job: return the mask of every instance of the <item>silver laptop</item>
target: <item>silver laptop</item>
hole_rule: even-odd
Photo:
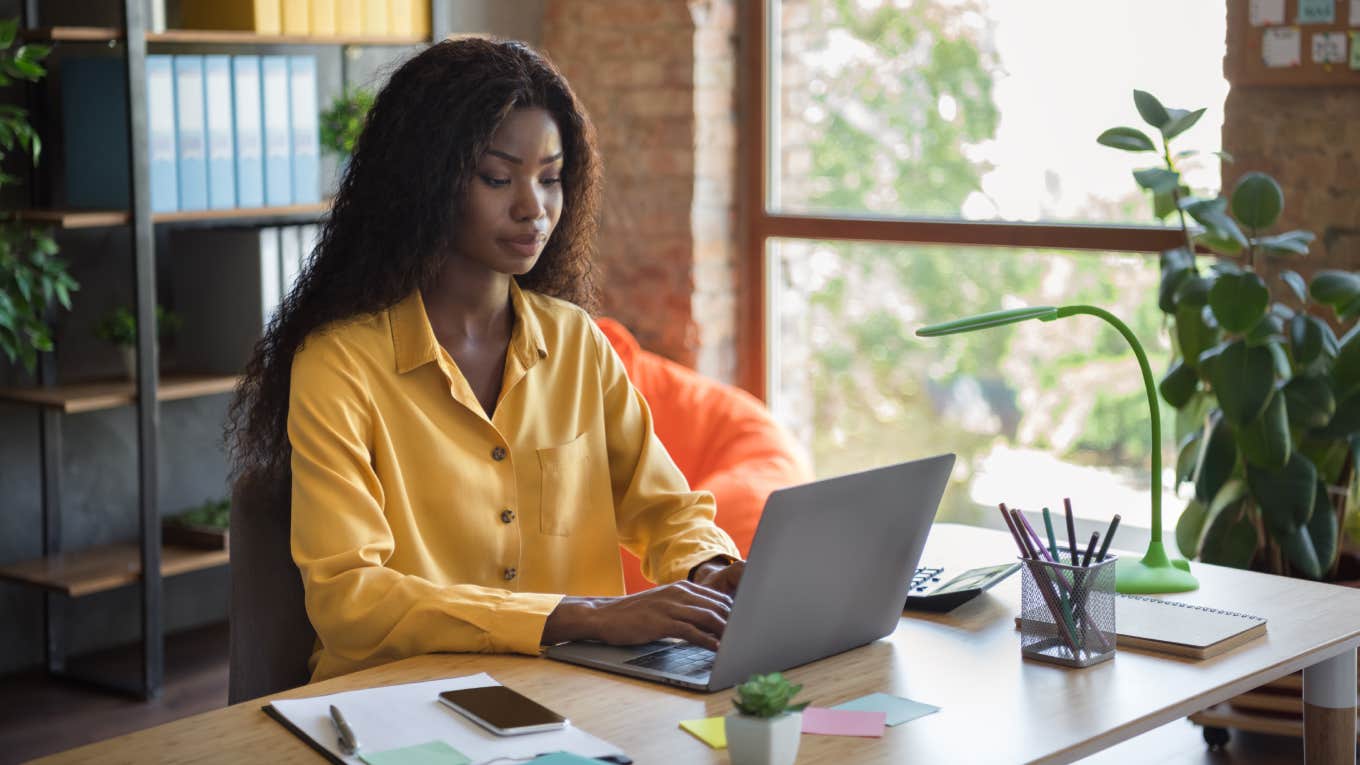
[[[560,644],[546,650],[547,657],[697,690],[715,691],[733,686],[753,674],[781,671],[864,645],[891,633],[896,628],[914,573],[955,459],[953,453],[778,490],[768,498],[718,652],[683,642],[662,641],[636,646],[615,646],[583,641]]]

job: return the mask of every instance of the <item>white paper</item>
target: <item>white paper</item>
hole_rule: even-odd
[[[1312,59],[1313,63],[1338,64],[1345,64],[1347,60],[1346,37],[1345,32],[1336,32],[1316,33],[1312,35]]]
[[[622,754],[620,749],[571,725],[559,731],[503,737],[487,732],[438,701],[438,694],[445,691],[501,684],[485,673],[473,675],[423,682],[371,688],[303,699],[272,701],[271,706],[293,724],[344,762],[363,765],[358,756],[345,756],[339,751],[337,736],[329,715],[329,706],[333,704],[339,709],[359,740],[362,753],[373,753],[441,740],[476,762],[499,757],[529,758],[542,752],[565,751],[588,757]],[[571,709],[555,710],[569,718]]]
[[[1250,0],[1250,22],[1252,26],[1279,25],[1284,24],[1285,0]],[[1360,0],[1352,0],[1352,2],[1360,2]]]
[[[1350,0],[1349,7],[1348,24],[1353,27],[1360,27],[1360,0]]]
[[[1272,68],[1278,68],[1298,66],[1301,62],[1301,41],[1300,30],[1296,27],[1278,27],[1264,29],[1262,47],[1263,59],[1266,66]]]

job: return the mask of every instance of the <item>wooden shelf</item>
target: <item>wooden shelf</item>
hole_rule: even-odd
[[[329,210],[330,204],[328,200],[320,203],[254,208],[235,208],[211,210],[154,213],[151,220],[156,224],[268,223],[295,220],[313,220],[323,215]],[[20,211],[17,216],[23,220],[48,224],[64,229],[93,228],[126,225],[130,222],[130,214],[126,211],[59,210],[55,209],[29,209]]]
[[[248,31],[171,29],[163,32],[146,33],[145,39],[148,43],[183,44],[284,45],[328,46],[333,45],[405,46],[429,43],[429,37],[407,36],[345,35],[341,36],[285,35],[266,35]],[[37,28],[24,33],[24,39],[37,41],[114,42],[124,39],[122,28],[59,26]]]
[[[136,401],[135,387],[130,381],[106,381],[44,387],[0,388],[0,401],[22,403],[58,409],[67,414],[79,413],[130,405]],[[230,392],[234,390],[239,378],[235,376],[188,375],[163,375],[157,390],[157,400],[162,401],[178,400]]]
[[[134,542],[93,547],[74,552],[63,553],[0,567],[0,578],[63,593],[70,597],[79,597],[132,584],[141,579],[140,549]],[[229,563],[228,550],[207,550],[163,544],[161,552],[161,576],[168,577],[218,566]]]

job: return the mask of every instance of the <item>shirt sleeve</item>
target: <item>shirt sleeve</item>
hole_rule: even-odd
[[[292,448],[291,551],[302,576],[307,614],[327,654],[354,666],[365,666],[431,652],[495,652],[538,653],[545,621],[561,599],[561,595],[518,592],[476,585],[442,585],[385,567],[394,550],[394,536],[384,514],[384,490],[372,466],[373,406],[366,387],[341,343],[322,335],[296,354],[292,369],[287,429]]]
[[[684,579],[692,568],[712,558],[724,555],[739,559],[740,554],[730,537],[714,523],[716,508],[711,493],[691,491],[686,480],[654,433],[651,414],[645,399],[628,380],[624,366],[605,337],[593,322],[589,322],[601,371],[609,468],[621,544],[640,559],[643,576],[660,584]]]

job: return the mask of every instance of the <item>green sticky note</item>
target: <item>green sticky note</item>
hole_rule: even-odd
[[[1360,32],[1349,32],[1350,42],[1349,68],[1353,70],[1360,70]],[[1360,18],[1355,21],[1360,23]]]
[[[887,726],[895,726],[926,715],[939,711],[938,707],[883,693],[875,693],[831,707],[832,709],[858,711],[885,712]]]
[[[443,741],[433,741],[423,744],[377,752],[364,752],[359,755],[360,759],[369,765],[468,765],[472,761],[466,756]]]
[[[1324,24],[1335,23],[1335,0],[1298,0],[1298,12],[1296,18],[1296,23],[1301,24],[1319,23]]]

